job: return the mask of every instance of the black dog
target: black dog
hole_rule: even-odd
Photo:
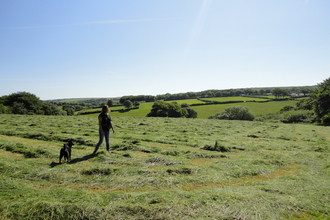
[[[63,145],[63,146],[60,151],[59,163],[61,163],[61,160],[63,156],[64,158],[67,162],[70,162],[71,158],[71,149],[74,144],[75,143],[71,140],[69,141]]]

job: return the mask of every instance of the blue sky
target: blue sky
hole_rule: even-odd
[[[330,76],[330,1],[326,0],[168,0],[60,0],[53,1],[36,0],[0,0],[0,96],[22,91],[33,93],[42,100],[68,98],[120,97],[126,95],[153,95],[169,93],[195,92],[212,89],[295,86],[305,86],[316,85]]]

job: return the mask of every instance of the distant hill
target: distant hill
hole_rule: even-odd
[[[178,95],[183,96],[181,95],[190,94],[196,94],[199,96],[203,97],[203,94],[209,93],[211,91],[227,92],[229,91],[232,93],[234,90],[234,96],[237,96],[239,92],[240,93],[244,93],[247,91],[256,91],[254,92],[258,93],[261,91],[266,92],[270,92],[272,89],[279,88],[287,90],[291,93],[297,93],[304,89],[312,89],[316,87],[316,85],[312,86],[297,86],[275,87],[251,87],[247,88],[225,89],[212,89],[196,92],[176,93],[172,94],[168,93],[166,94],[156,95],[153,97],[161,97],[171,95],[175,96]],[[68,98],[62,99],[44,100],[47,101],[57,102],[64,103],[96,103],[94,102],[100,103],[105,102],[105,103],[109,100],[119,101],[122,97],[133,97],[133,95],[127,95],[120,97],[98,98]],[[154,96],[152,95],[134,95],[134,97],[139,96]],[[212,97],[213,96],[208,96],[208,98]],[[228,96],[227,94],[224,96]]]
[[[75,103],[78,102],[78,103],[83,102],[87,102],[92,100],[95,101],[106,102],[111,99],[112,100],[117,100],[121,99],[117,97],[115,98],[72,98],[58,99],[46,100],[44,101],[60,102],[66,103],[75,102]]]

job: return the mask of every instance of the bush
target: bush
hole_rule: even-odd
[[[313,122],[314,120],[314,116],[312,112],[307,110],[300,110],[298,111],[290,111],[286,113],[283,114],[283,117],[281,121],[285,123],[290,123]]]
[[[322,117],[321,120],[322,124],[330,124],[330,113],[328,113],[328,114]]]
[[[252,112],[250,111],[248,107],[244,106],[233,106],[225,109],[224,111],[213,116],[210,116],[209,119],[213,119],[232,120],[244,120],[253,121],[255,117],[254,116]]]
[[[280,113],[282,113],[290,111],[294,109],[294,107],[289,105],[287,105],[283,107],[280,111]]]
[[[319,84],[318,84],[317,88],[311,91],[311,97],[310,95],[311,103],[313,103],[313,109],[317,117],[318,121],[320,121],[322,122],[323,117],[329,114],[330,114],[330,107],[329,109],[330,103],[330,78],[327,79],[323,82]]]
[[[133,106],[133,102],[129,100],[125,100],[127,101],[124,101],[123,105],[124,105],[126,109],[131,109]]]
[[[188,114],[187,118],[197,118],[197,112],[195,110],[188,107],[189,108],[184,108],[187,110]]]
[[[313,108],[313,104],[311,99],[309,98],[305,98],[300,100],[296,103],[296,109],[301,110],[312,110]]]
[[[176,102],[169,103],[161,100],[159,100],[154,103],[150,112],[150,113],[147,114],[147,117],[172,117],[176,118],[185,117],[189,117],[189,114],[186,108],[183,108]],[[191,113],[193,117],[193,115],[195,114]],[[197,118],[197,114],[196,112],[196,116]]]
[[[7,107],[2,104],[0,104],[0,114],[9,113],[9,111],[8,107]]]

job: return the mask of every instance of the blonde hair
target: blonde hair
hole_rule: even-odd
[[[110,112],[109,106],[108,105],[104,105],[102,108],[102,113],[104,113],[105,114]]]

